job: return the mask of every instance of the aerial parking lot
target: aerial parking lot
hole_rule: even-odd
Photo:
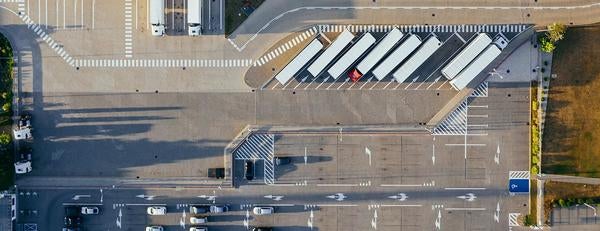
[[[531,83],[543,73],[536,28],[550,18],[578,25],[589,20],[585,15],[596,15],[597,5],[556,2],[512,2],[458,3],[443,1],[414,5],[393,1],[266,1],[254,10],[255,0],[241,1],[242,8],[231,15],[224,0],[131,0],[108,2],[93,0],[0,0],[0,33],[7,35],[15,53],[15,62],[12,111],[15,116],[30,115],[32,120],[17,127],[30,129],[32,137],[18,138],[16,153],[33,168],[16,175],[16,185],[4,198],[16,231],[59,230],[233,231],[238,230],[526,230],[524,218],[537,208],[530,169]],[[225,27],[225,18],[245,19],[235,31]]]

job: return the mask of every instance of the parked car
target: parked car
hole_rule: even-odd
[[[208,228],[206,227],[190,227],[189,231],[208,231]]]
[[[148,231],[164,231],[164,228],[161,226],[147,226],[145,230]]]
[[[252,228],[252,231],[272,231],[273,229],[269,227],[256,227]]]
[[[201,214],[208,213],[210,210],[209,206],[190,206],[190,213],[193,214]]]
[[[72,217],[79,216],[79,212],[80,212],[76,206],[66,206],[65,209],[65,217]]]
[[[78,227],[81,223],[81,218],[78,216],[66,216],[68,217],[64,217],[64,223],[65,227],[69,227],[67,228],[74,227]]]
[[[31,123],[31,116],[27,114],[23,114],[20,118],[15,129],[13,130],[13,134],[16,140],[20,140],[32,138],[31,131],[32,128]]]
[[[254,162],[251,160],[246,160],[245,163],[244,167],[245,171],[245,176],[246,180],[253,180],[254,176]]]
[[[276,157],[275,159],[275,163],[277,166],[290,164],[291,162],[291,158],[289,157]]]
[[[190,217],[190,224],[203,224],[207,222],[208,222],[208,221],[207,217],[192,217],[194,216]]]
[[[167,211],[166,207],[162,206],[152,206],[147,208],[147,214],[152,215],[165,215]]]
[[[253,209],[253,213],[256,215],[268,215],[274,213],[274,208],[272,207],[254,207]]]
[[[92,215],[99,214],[99,210],[100,211],[98,207],[87,207],[83,206],[85,207],[81,207],[81,214],[86,215]]]
[[[223,179],[225,176],[225,169],[223,168],[209,168],[208,171],[208,177],[210,178]]]
[[[226,205],[214,205],[210,206],[210,212],[213,213],[223,213],[229,211],[229,207]]]

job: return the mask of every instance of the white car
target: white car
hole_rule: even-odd
[[[190,217],[190,224],[202,224],[207,222],[207,217]]]
[[[208,228],[204,227],[190,227],[189,231],[208,231]]]
[[[274,208],[272,207],[254,207],[253,209],[253,213],[256,215],[266,215],[274,213]]]
[[[166,207],[162,206],[152,206],[147,208],[147,214],[152,215],[165,215],[167,211]]]
[[[81,214],[86,215],[92,215],[99,214],[99,208],[97,207],[81,207]]]
[[[164,230],[162,226],[147,226],[146,229],[146,231],[162,231]]]

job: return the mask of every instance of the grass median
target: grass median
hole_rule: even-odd
[[[4,190],[15,184],[14,183],[14,175],[12,135],[11,136],[12,121],[11,117],[12,113],[12,86],[13,80],[12,76],[13,62],[12,48],[7,38],[0,34],[0,92],[2,107],[0,111],[0,190]]]
[[[229,0],[225,2],[225,36],[229,36],[232,33],[249,17],[251,12],[259,7],[265,0]]]

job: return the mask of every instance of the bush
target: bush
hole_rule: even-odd
[[[2,109],[4,112],[8,112],[10,111],[12,106],[11,102],[7,102],[3,104]]]
[[[5,146],[9,144],[10,144],[11,140],[12,137],[9,134],[3,133],[1,134],[0,135],[0,145]]]
[[[566,27],[564,24],[558,23],[555,22],[547,26],[548,31],[546,33],[547,38],[551,41],[549,42],[555,43],[563,39],[566,32]]]
[[[565,208],[563,207],[567,207],[567,203],[564,201],[566,200],[560,199],[558,201],[559,206]]]
[[[527,214],[529,215],[525,215],[524,220],[524,226],[531,226],[535,225],[535,222],[532,216],[533,215]]]
[[[544,37],[542,37],[539,42],[541,46],[540,47],[541,50],[548,53],[552,53],[555,49],[556,48],[555,44],[551,42],[548,38]]]
[[[538,166],[537,165],[533,165],[531,168],[531,174],[533,175],[537,175],[539,172]]]
[[[539,163],[539,159],[537,155],[532,155],[532,157],[531,161],[533,165],[537,165]]]

